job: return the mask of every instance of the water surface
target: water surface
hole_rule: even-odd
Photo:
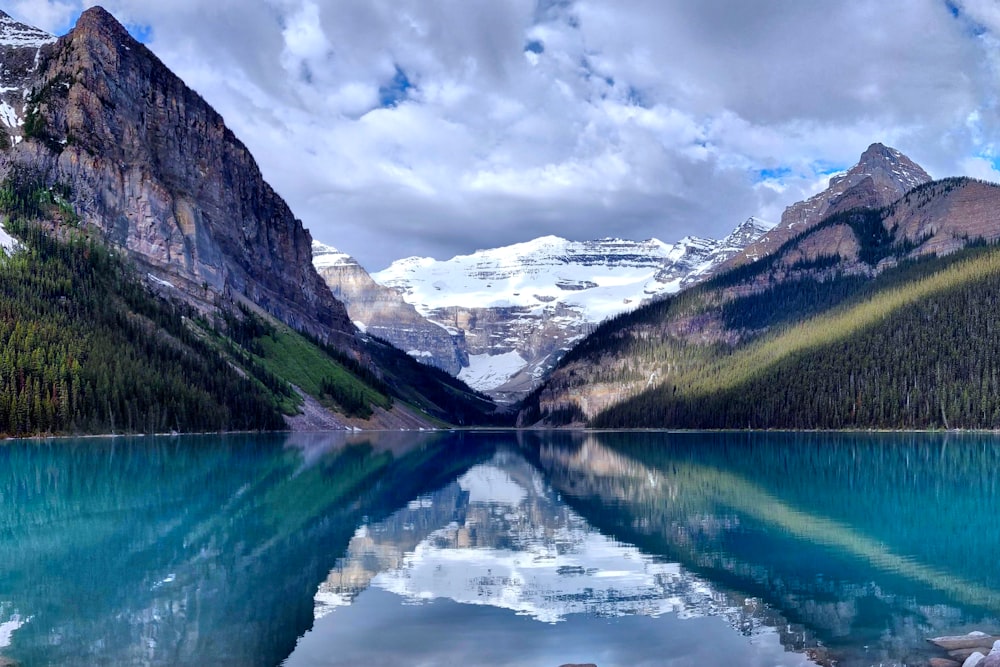
[[[612,665],[687,665],[926,664],[932,655],[924,637],[975,630],[1000,631],[1000,531],[994,463],[1000,454],[1000,440],[994,436],[597,433],[470,433],[256,436],[16,441],[0,446],[0,656],[28,665],[552,665],[581,661]]]

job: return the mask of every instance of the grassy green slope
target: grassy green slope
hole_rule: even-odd
[[[382,340],[370,339],[362,343],[367,362],[363,363],[339,350],[312,339],[275,321],[241,308],[239,312],[228,315],[221,328],[226,334],[213,333],[219,349],[249,374],[274,391],[284,414],[296,414],[302,399],[283,385],[290,383],[332,410],[351,417],[369,419],[376,408],[388,410],[399,402],[438,426],[459,425],[500,424],[507,416],[494,414],[497,406],[489,398],[473,391],[463,383],[441,371],[422,364]]]

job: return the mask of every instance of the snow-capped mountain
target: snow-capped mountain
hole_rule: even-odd
[[[30,93],[30,86],[38,69],[41,50],[44,46],[54,43],[57,38],[39,29],[16,21],[0,10],[0,97],[0,149],[22,141],[24,131],[25,109]],[[0,224],[0,249],[7,253],[18,245],[9,234],[4,227]]]
[[[722,240],[687,237],[673,244],[654,239],[642,241],[607,239],[579,242],[548,236],[517,244],[454,257],[446,261],[416,257],[399,260],[371,277],[378,283],[394,290],[423,317],[464,339],[458,344],[467,355],[458,376],[474,387],[501,399],[516,400],[534,388],[569,348],[602,320],[632,309],[651,299],[671,294],[710,275],[713,269],[774,227],[769,223],[751,217]],[[336,295],[346,301],[353,319],[367,325],[358,309],[351,310],[351,296],[328,279]],[[414,349],[410,341],[403,348],[419,358],[435,358],[430,348]],[[391,334],[382,336],[396,343]]]
[[[25,106],[30,93],[30,83],[39,66],[39,58],[42,47],[55,42],[57,38],[41,30],[16,21],[0,10],[0,62],[4,63],[0,70],[0,128],[5,134],[0,144],[18,143],[22,139],[25,116]]]

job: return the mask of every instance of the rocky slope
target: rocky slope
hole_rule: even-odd
[[[751,217],[721,241],[688,237],[672,245],[655,239],[640,241],[615,239],[575,242],[552,236],[441,261],[416,257],[400,260],[371,278],[392,289],[439,329],[417,328],[409,311],[399,314],[399,305],[384,306],[388,298],[375,292],[353,268],[338,269],[339,274],[320,269],[335,292],[343,295],[353,318],[370,329],[374,320],[385,337],[412,354],[442,368],[452,369],[456,359],[462,366],[457,375],[476,388],[508,402],[519,399],[534,388],[555,365],[564,353],[601,321],[702,280],[719,264],[730,258],[773,226]],[[365,308],[374,300],[384,309],[378,316]],[[441,331],[452,334],[453,348],[442,343]],[[317,254],[316,262],[330,261]],[[432,335],[421,339],[423,330]]]
[[[313,266],[330,288],[336,298],[345,304],[354,323],[365,332],[388,341],[417,359],[457,376],[464,367],[469,365],[462,332],[446,328],[423,317],[395,291],[376,283],[354,258],[318,241],[312,241]]]
[[[863,296],[872,279],[900,265],[897,281],[904,289],[936,265],[930,264],[906,273],[913,259],[946,255],[974,243],[1000,241],[1000,186],[963,178],[927,182],[925,172],[897,151],[875,143],[844,178],[834,179],[828,191],[788,208],[781,224],[726,265],[697,289],[604,327],[574,351],[529,401],[521,421],[582,422],[641,393],[651,393],[673,381],[680,393],[699,384],[706,368],[727,368],[725,358],[742,350],[749,363],[765,363],[754,351],[768,350],[765,343],[753,348],[751,344],[791,325]],[[854,334],[852,322],[837,320],[846,337]],[[873,315],[872,324],[893,312],[889,308]],[[742,377],[743,370],[735,367],[726,371],[732,377]],[[827,332],[809,330],[818,339],[827,340]],[[879,298],[893,302],[886,291]],[[768,254],[752,259],[760,251]]]
[[[55,37],[38,29],[16,21],[0,10],[0,84],[0,126],[4,130],[0,137],[0,145],[7,146],[20,139],[23,129],[25,106],[31,83],[37,74],[41,48],[56,41]]]
[[[858,163],[845,173],[831,178],[827,189],[803,201],[793,204],[785,210],[779,223],[767,234],[747,245],[745,249],[718,267],[717,273],[765,256],[773,252],[790,239],[808,230],[829,216],[855,208],[877,208],[891,204],[912,188],[931,180],[930,176],[918,165],[897,150],[874,142],[861,156]]]
[[[66,190],[79,224],[126,251],[164,290],[171,290],[205,310],[218,302],[242,301],[256,305],[290,325],[347,347],[356,333],[346,312],[311,266],[311,238],[283,201],[263,179],[252,155],[224,124],[222,117],[139,43],[106,11],[97,6],[84,12],[73,30],[57,41],[8,21],[2,25],[10,45],[4,47],[4,89],[4,123],[15,144],[0,154],[0,177],[28,178]]]

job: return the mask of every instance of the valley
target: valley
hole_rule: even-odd
[[[442,368],[503,403],[513,403],[523,398],[547,376],[566,352],[604,320],[700,282],[771,229],[773,224],[751,217],[720,241],[688,237],[672,244],[653,239],[642,241],[611,239],[576,242],[556,237],[545,237],[507,247],[485,250],[444,261],[415,257],[399,260],[384,270],[369,276],[351,257],[333,252],[326,246],[314,247],[314,264],[357,323],[424,362]],[[334,257],[340,257],[337,268],[329,266]]]

